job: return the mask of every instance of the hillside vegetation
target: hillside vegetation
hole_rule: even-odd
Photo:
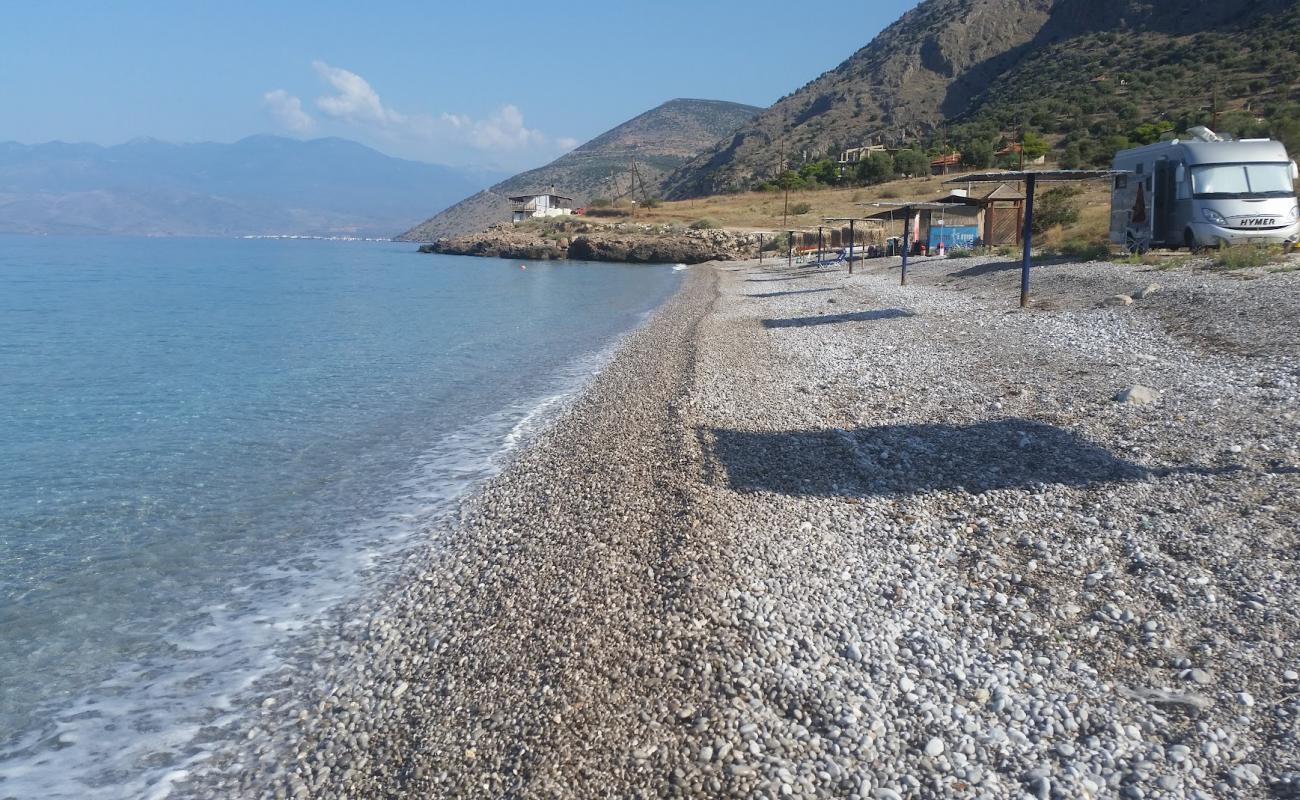
[[[751,122],[675,172],[666,182],[666,196],[679,199],[747,189],[780,176],[783,170],[837,155],[844,148],[875,142],[908,147],[927,154],[966,152],[973,167],[995,163],[995,150],[1010,142],[1039,138],[1068,166],[1103,163],[1121,146],[1157,140],[1163,133],[1217,120],[1220,129],[1231,133],[1278,136],[1300,150],[1300,10],[1294,0],[1182,0],[1157,3],[1117,0],[925,0],[839,66],[781,100]]]

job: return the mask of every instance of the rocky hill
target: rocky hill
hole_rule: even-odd
[[[787,97],[668,177],[665,195],[682,198],[747,188],[789,166],[873,141],[958,146],[973,136],[995,136],[1006,129],[1033,126],[1043,133],[1065,136],[1083,129],[1096,138],[1126,134],[1141,122],[1213,114],[1210,104],[1218,97],[1218,110],[1245,112],[1251,120],[1287,125],[1289,103],[1300,101],[1300,13],[1292,0],[925,0],[843,63]]]
[[[575,198],[582,205],[594,198],[614,198],[633,195],[631,166],[635,158],[637,179],[635,197],[660,195],[666,176],[720,139],[751,120],[762,109],[723,101],[677,99],[666,103],[612,129],[545,166],[516,175],[462,201],[403,234],[399,239],[406,241],[432,241],[438,238],[484,230],[491,224],[510,220],[510,209],[506,196],[550,189]]]

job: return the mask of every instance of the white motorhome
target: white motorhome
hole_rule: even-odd
[[[1201,127],[1192,131],[1197,139],[1167,141],[1119,152],[1115,157],[1113,168],[1124,173],[1113,178],[1110,240],[1138,253],[1153,247],[1187,247],[1192,249],[1249,243],[1279,244],[1292,249],[1300,238],[1300,214],[1294,184],[1300,173],[1280,142],[1269,140],[1228,141]]]

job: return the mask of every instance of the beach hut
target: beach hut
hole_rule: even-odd
[[[556,194],[552,192],[528,194],[510,197],[508,199],[512,205],[512,221],[516,223],[535,218],[541,218],[570,215],[575,204],[572,198]]]

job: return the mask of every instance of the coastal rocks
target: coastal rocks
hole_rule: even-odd
[[[758,241],[754,235],[717,230],[695,230],[671,226],[580,223],[565,220],[548,224],[496,225],[481,233],[439,240],[419,247],[420,252],[507,258],[529,260],[575,260],[630,263],[674,263],[697,264],[709,261],[728,261],[753,255]]]
[[[1124,294],[1119,294],[1108,297],[1101,302],[1102,307],[1122,307],[1132,305],[1134,300],[1132,296]]]

